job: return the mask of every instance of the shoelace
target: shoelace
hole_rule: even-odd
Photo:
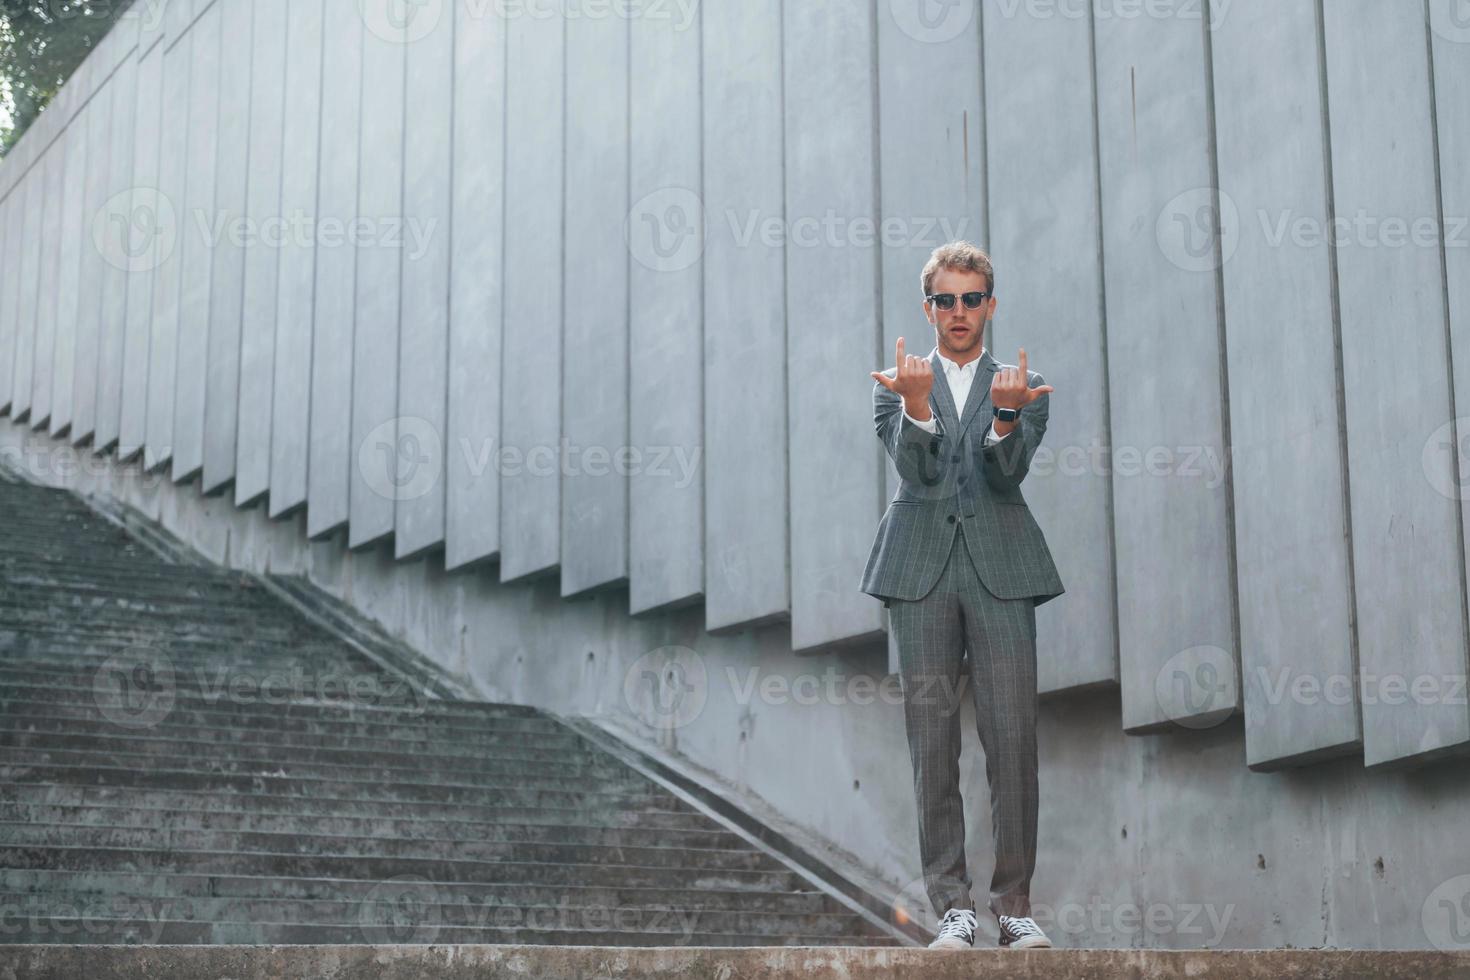
[[[952,909],[947,911],[941,923],[937,938],[945,938],[954,937],[964,939],[972,939],[976,926],[976,915],[972,910],[964,909]]]
[[[1020,917],[1000,916],[1001,920],[1011,934],[1017,938],[1040,936],[1045,936],[1031,917]]]

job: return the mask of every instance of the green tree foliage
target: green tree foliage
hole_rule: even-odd
[[[130,0],[0,0],[0,155],[7,153],[97,42],[130,5]],[[10,115],[10,127],[4,126],[6,113]]]

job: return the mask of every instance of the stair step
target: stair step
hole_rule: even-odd
[[[506,883],[579,884],[602,886],[683,887],[755,891],[795,891],[799,877],[787,870],[719,869],[696,864],[647,866],[633,863],[590,863],[423,858],[364,855],[345,856],[260,852],[179,850],[135,847],[113,848],[73,846],[42,847],[0,844],[0,866],[9,869],[45,869],[83,871],[157,871],[267,875],[287,877],[350,877],[379,880],[408,875],[429,879]]]
[[[44,826],[7,822],[0,824],[0,846],[45,848],[68,847],[180,850],[304,856],[380,858],[498,862],[508,860],[539,863],[624,864],[672,868],[699,867],[709,870],[776,870],[782,867],[766,854],[753,849],[676,847],[659,845],[610,845],[555,841],[508,841],[465,839],[383,838],[162,827]]]
[[[49,640],[8,644],[0,626],[0,670],[13,672],[17,680],[32,683],[49,680],[60,687],[91,683],[100,670],[128,670],[136,665],[153,670],[150,665],[172,669],[175,678],[206,685],[208,691],[228,686],[232,673],[248,672],[251,677],[288,679],[310,664],[312,675],[328,676],[334,673],[353,675],[385,674],[381,667],[353,650],[330,644],[265,645],[252,643],[180,645],[170,641],[118,644],[100,643],[90,644],[77,635],[68,646]]]
[[[97,669],[118,658],[146,659],[148,654],[164,654],[179,670],[221,664],[264,662],[269,665],[284,663],[293,665],[370,664],[354,649],[329,640],[304,640],[290,645],[238,641],[225,645],[197,638],[149,637],[143,629],[131,637],[70,633],[61,628],[46,630],[14,629],[0,623],[0,662],[49,668]]]
[[[288,742],[281,738],[248,740],[229,738],[229,731],[194,730],[218,736],[214,738],[188,738],[174,733],[134,732],[106,723],[74,723],[64,726],[57,722],[43,730],[25,729],[3,724],[9,719],[0,718],[0,746],[75,749],[105,748],[143,754],[170,756],[189,754],[196,758],[288,758],[303,762],[365,766],[422,767],[424,755],[451,762],[450,769],[481,762],[537,764],[544,767],[561,765],[573,770],[602,767],[627,768],[615,758],[588,745],[577,745],[575,734],[569,736],[564,748],[548,749],[513,743],[498,746],[466,748],[456,741],[425,741],[410,743],[361,742],[355,746],[328,745],[322,739]]]
[[[96,744],[87,748],[59,748],[41,745],[0,745],[0,765],[17,766],[37,765],[112,768],[148,768],[192,774],[246,776],[285,770],[292,778],[349,783],[388,783],[429,786],[444,785],[464,786],[497,785],[509,782],[570,789],[580,786],[613,787],[634,783],[647,785],[646,778],[613,760],[578,765],[570,762],[544,763],[533,760],[460,759],[461,765],[426,768],[422,758],[416,764],[392,765],[384,762],[361,765],[314,761],[283,755],[247,757],[242,753],[206,755],[199,753],[132,752],[131,747],[119,744]]]
[[[250,664],[198,666],[192,669],[172,665],[166,656],[144,661],[125,657],[98,671],[35,669],[28,665],[0,665],[0,690],[8,700],[53,704],[86,703],[123,709],[146,710],[142,702],[166,697],[171,707],[273,716],[285,705],[317,705],[334,710],[368,709],[401,710],[420,717],[474,723],[492,719],[541,720],[546,716],[526,706],[448,700],[433,697],[418,684],[371,665],[340,664],[286,669],[260,669]]]
[[[460,724],[456,719],[393,709],[359,706],[352,709],[301,703],[280,706],[278,716],[238,714],[174,706],[158,721],[149,716],[146,728],[135,724],[124,727],[101,714],[98,707],[81,698],[70,701],[35,702],[9,699],[0,689],[0,719],[53,718],[111,724],[121,730],[158,732],[199,727],[223,732],[233,728],[251,736],[265,731],[309,735],[323,734],[357,738],[455,740],[464,745],[478,745],[480,736],[487,738],[486,745],[497,744],[494,739],[521,739],[523,744],[570,737],[573,732],[548,717],[489,718],[478,724]]]
[[[189,897],[138,899],[118,896],[81,899],[76,897],[0,894],[0,904],[26,919],[153,923],[161,921],[317,923],[361,928],[364,938],[388,933],[402,936],[441,929],[507,930],[533,928],[562,933],[596,931],[615,926],[620,933],[636,932],[655,942],[661,937],[673,945],[695,935],[731,934],[820,937],[827,942],[856,930],[860,919],[851,913],[816,912],[799,915],[749,911],[627,906],[529,905],[446,901],[432,882],[388,882],[375,894],[358,900]]]
[[[517,729],[507,731],[485,727],[470,737],[456,731],[439,737],[422,731],[405,730],[401,738],[392,736],[399,726],[384,724],[371,726],[374,734],[336,734],[317,730],[320,726],[279,730],[257,727],[242,729],[181,724],[170,717],[146,729],[126,729],[110,721],[94,717],[62,717],[16,711],[0,716],[0,732],[72,735],[79,737],[111,737],[136,733],[140,737],[159,737],[201,746],[235,745],[258,752],[290,753],[301,749],[342,750],[358,753],[422,755],[426,753],[477,756],[491,754],[503,758],[548,759],[570,753],[599,752],[571,730],[531,732]]]
[[[261,587],[243,572],[227,569],[180,565],[159,560],[151,551],[134,546],[132,552],[121,558],[109,559],[106,552],[100,551],[89,560],[50,558],[38,551],[14,551],[0,547],[0,573],[52,578],[56,584],[108,589],[135,595],[147,589],[176,590],[186,594],[192,591],[232,590],[245,594]]]
[[[576,817],[564,814],[534,821],[504,819],[497,822],[471,822],[436,819],[385,819],[338,814],[311,816],[288,812],[258,812],[213,809],[203,812],[183,813],[158,809],[111,806],[65,806],[0,801],[0,822],[71,827],[100,826],[152,829],[165,826],[174,830],[208,830],[275,834],[295,833],[321,836],[545,842],[556,841],[607,846],[650,846],[663,845],[703,848],[739,848],[747,845],[740,836],[714,826],[697,829],[650,828],[565,822]]]
[[[419,820],[428,817],[474,822],[553,819],[558,820],[580,819],[593,822],[645,827],[687,828],[712,826],[709,819],[674,796],[655,796],[641,801],[601,800],[593,798],[512,800],[499,797],[488,801],[444,803],[440,801],[348,799],[323,795],[306,797],[264,793],[223,797],[208,791],[140,787],[83,785],[38,781],[11,784],[7,789],[8,798],[23,803],[75,806],[114,805],[174,811],[183,814],[235,811],[261,813],[286,813],[320,817],[345,814],[366,818]]]
[[[156,872],[29,870],[0,868],[0,890],[9,893],[77,896],[99,898],[116,896],[136,898],[277,898],[307,900],[361,900],[381,890],[383,883],[376,880],[298,877],[287,878],[224,874],[216,875]],[[814,890],[756,892],[747,890],[670,887],[638,887],[432,881],[433,888],[443,901],[492,904],[547,905],[563,902],[575,906],[666,908],[809,914],[828,908],[825,894]]]
[[[122,612],[115,615],[89,615],[86,609],[74,609],[52,603],[25,611],[0,609],[0,619],[10,631],[30,631],[42,636],[60,631],[102,638],[155,637],[164,640],[192,640],[227,644],[242,640],[264,644],[290,645],[294,643],[325,640],[325,636],[317,626],[301,621],[256,619],[221,623],[202,617],[197,621]]]
[[[0,689],[0,703],[17,705],[92,706],[95,710],[144,711],[144,700],[166,699],[171,713],[211,715],[228,725],[251,725],[278,720],[281,716],[339,718],[358,713],[383,717],[395,716],[424,725],[443,725],[447,729],[476,730],[484,723],[526,725],[525,730],[548,730],[559,725],[543,714],[516,706],[431,699],[405,682],[396,688],[397,680],[386,675],[377,689],[404,699],[403,704],[375,704],[369,699],[375,688],[364,682],[362,692],[338,684],[329,675],[322,680],[327,699],[314,699],[309,689],[306,696],[287,701],[282,693],[296,694],[292,690],[258,686],[270,677],[250,678],[254,685],[228,680],[210,682],[212,686],[223,685],[224,690],[194,691],[182,686],[177,672],[171,684],[164,675],[109,671],[109,675],[69,684],[5,683]],[[124,676],[129,682],[125,695],[117,692]]]
[[[0,942],[28,942],[172,945],[298,945],[353,944],[367,941],[379,943],[464,944],[530,944],[564,946],[690,945],[707,947],[804,946],[821,945],[832,940],[819,936],[696,932],[667,934],[649,930],[498,928],[481,928],[412,923],[350,924],[284,922],[152,920],[143,909],[140,914],[111,919],[94,916],[27,916],[27,933],[40,938],[18,939],[0,934]],[[848,936],[843,942],[852,945],[886,945],[882,940]]]
[[[431,777],[424,781],[353,780],[291,775],[283,764],[271,770],[254,773],[213,773],[182,769],[151,768],[145,771],[119,766],[28,761],[24,759],[0,761],[0,782],[67,782],[92,786],[119,785],[166,789],[208,790],[227,795],[263,793],[292,796],[323,794],[349,800],[415,800],[480,803],[491,797],[521,803],[580,800],[631,801],[663,798],[668,792],[646,781],[628,780],[623,781],[524,777],[457,783]]]

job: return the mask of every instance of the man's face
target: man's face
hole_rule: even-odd
[[[966,270],[941,269],[935,274],[930,291],[935,294],[952,293],[958,298],[950,310],[942,310],[927,300],[922,304],[929,322],[935,325],[941,354],[963,364],[980,354],[984,324],[994,313],[997,301],[991,296],[975,310],[967,309],[961,297],[968,292],[990,292],[987,277],[980,273]]]

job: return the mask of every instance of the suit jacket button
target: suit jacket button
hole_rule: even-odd
[[[951,514],[947,518],[948,522],[952,524],[956,522],[956,516]]]

